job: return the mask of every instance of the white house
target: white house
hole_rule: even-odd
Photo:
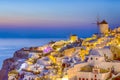
[[[96,55],[107,58],[108,59],[113,60],[113,55],[110,49],[108,48],[103,48],[99,49],[94,49],[90,51],[90,55],[95,55],[98,56]]]
[[[113,69],[115,73],[120,73],[120,67],[119,69],[120,63],[120,62],[112,62],[114,61],[106,62],[105,58],[106,60],[106,55],[108,59],[109,59],[113,58],[111,56],[111,52],[107,49],[97,49],[95,50],[94,50],[90,52],[90,56],[88,56],[88,58],[87,62],[82,63],[75,65],[67,71],[69,80],[105,80],[111,77],[112,75],[111,76],[111,72]]]
[[[23,79],[24,80],[34,80],[35,78],[35,76],[30,74],[26,74]]]
[[[109,70],[107,70],[100,68],[96,66],[92,67],[94,66],[90,66],[89,65],[85,66],[79,69],[81,70],[77,72],[76,76],[77,80],[104,80],[108,79],[111,75]]]

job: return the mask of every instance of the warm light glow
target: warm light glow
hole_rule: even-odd
[[[118,46],[120,47],[120,43]]]
[[[67,75],[63,75],[65,76],[61,79],[64,80],[68,80],[68,76]]]
[[[62,80],[68,80],[68,78],[62,78]]]

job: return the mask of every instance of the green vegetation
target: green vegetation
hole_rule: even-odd
[[[81,68],[81,71],[86,72],[92,72],[92,70],[93,66],[85,66]]]
[[[106,73],[110,71],[100,68],[100,73]]]

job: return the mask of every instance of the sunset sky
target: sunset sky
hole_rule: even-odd
[[[88,37],[94,33],[95,33],[98,31],[96,25],[91,23],[95,23],[96,22],[96,18],[99,14],[100,21],[101,20],[105,19],[109,24],[111,28],[120,26],[120,0],[0,0],[0,38],[60,38],[67,37],[71,34],[76,34],[80,37]]]

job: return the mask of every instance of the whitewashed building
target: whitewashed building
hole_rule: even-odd
[[[35,78],[35,76],[33,75],[26,74],[23,79],[24,80],[34,80]]]
[[[111,77],[112,76],[111,73],[112,69],[115,73],[120,73],[120,67],[119,69],[120,63],[120,62],[115,62],[109,61],[111,62],[106,62],[106,55],[108,59],[112,59],[112,57],[111,52],[107,49],[97,49],[92,51],[91,52],[89,57],[88,55],[88,59],[87,62],[82,63],[78,64],[71,68],[67,71],[69,80],[105,80]]]
[[[90,55],[99,55],[97,56],[101,57],[99,56],[104,57],[107,59],[113,60],[113,55],[110,49],[108,48],[103,48],[99,49],[94,49],[90,51]]]

